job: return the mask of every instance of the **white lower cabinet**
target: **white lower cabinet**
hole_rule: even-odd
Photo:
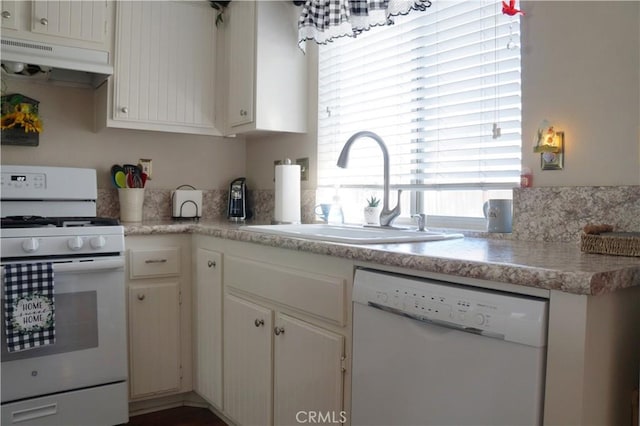
[[[349,308],[353,270],[353,263],[341,259],[195,234],[192,241],[193,263],[194,391],[235,425],[291,425],[309,423],[349,423],[350,395],[349,355],[351,348],[351,314]]]
[[[194,390],[202,397],[217,408],[222,409],[223,402],[222,377],[222,253],[202,248],[196,248],[195,279],[193,285],[193,304],[194,314],[193,318],[194,354]]]
[[[224,323],[224,346],[225,372],[224,376],[225,410],[228,416],[242,425],[290,425],[306,421],[312,413],[321,413],[338,418],[342,410],[343,385],[344,337],[340,335],[234,295],[228,293],[225,298]]]
[[[322,413],[323,417],[338,421],[342,417],[344,353],[344,338],[345,337],[279,312],[275,321],[274,368],[274,425],[292,425],[307,422],[311,416]]]
[[[272,400],[273,396],[271,375],[272,365],[272,352],[273,314],[271,310],[232,295],[227,295],[224,301],[225,305],[224,312],[224,389],[225,413],[240,425],[266,425],[271,424],[272,412]]]
[[[130,284],[129,289],[130,366],[130,395],[132,399],[160,393],[178,392],[180,388],[180,334],[179,330],[180,318],[180,284],[176,281],[169,282],[152,282],[141,284]]]
[[[130,236],[125,239],[127,252],[128,332],[129,354],[129,379],[130,401],[141,400],[190,391],[192,386],[191,370],[190,267],[190,235],[156,235],[154,236]]]
[[[230,243],[224,259],[223,287],[224,413],[234,422],[240,425],[291,425],[315,421],[319,418],[346,422],[345,394],[349,318],[346,301],[349,297],[349,280],[353,270],[342,263],[325,257],[279,249]]]

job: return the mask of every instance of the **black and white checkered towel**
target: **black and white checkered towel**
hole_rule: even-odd
[[[407,14],[412,10],[424,11],[431,6],[431,0],[307,0],[302,9],[298,22],[298,45],[304,51],[306,40],[313,40],[320,44],[325,44],[335,38],[345,36],[354,37],[372,27],[377,26],[393,24],[393,17]]]
[[[15,352],[55,343],[55,309],[54,286],[54,272],[52,263],[33,263],[31,264],[12,264],[4,266],[3,274],[4,278],[5,322],[8,352]]]

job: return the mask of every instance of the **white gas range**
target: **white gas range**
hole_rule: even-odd
[[[128,422],[126,326],[123,227],[114,219],[96,218],[97,179],[94,169],[21,166],[2,166],[2,200],[0,206],[2,217],[0,235],[3,277],[1,344],[2,424],[55,425],[113,425]],[[45,312],[47,321],[34,327],[25,325],[27,319],[32,320],[25,312],[37,319]],[[29,294],[34,280],[43,286]],[[38,311],[26,311],[33,306],[46,307]]]

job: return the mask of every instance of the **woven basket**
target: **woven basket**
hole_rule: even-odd
[[[617,232],[599,235],[587,234],[581,234],[581,251],[589,253],[595,253],[613,255],[640,257],[640,233],[629,233]]]

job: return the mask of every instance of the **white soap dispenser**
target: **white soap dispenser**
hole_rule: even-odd
[[[336,194],[333,197],[333,201],[330,208],[327,221],[328,224],[337,225],[342,225],[344,222],[344,217],[339,195],[336,190]]]

